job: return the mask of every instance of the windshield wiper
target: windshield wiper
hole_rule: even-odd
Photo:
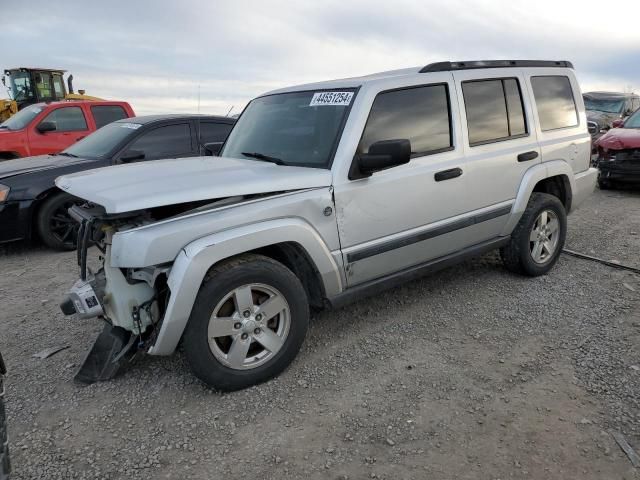
[[[257,152],[241,152],[241,154],[247,157],[252,158],[259,160],[266,161],[280,165],[285,165],[282,159],[275,157],[270,156]]]
[[[55,155],[61,156],[65,156],[74,158],[78,158],[78,156],[70,153],[64,152],[60,152]]]

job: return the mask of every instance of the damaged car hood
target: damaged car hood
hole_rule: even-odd
[[[122,213],[169,205],[241,195],[246,195],[314,188],[327,187],[331,185],[332,176],[330,170],[304,167],[285,166],[254,160],[207,156],[200,157],[151,161],[101,168],[62,176],[56,179],[56,185],[68,193],[104,207],[107,213]]]
[[[640,130],[632,128],[615,128],[610,130],[596,141],[596,146],[606,149],[612,149],[616,150],[640,148]]]

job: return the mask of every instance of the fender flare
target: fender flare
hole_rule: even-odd
[[[233,256],[263,247],[285,242],[294,242],[304,248],[320,274],[327,296],[333,296],[341,292],[343,288],[339,267],[321,237],[313,227],[300,218],[283,218],[244,226],[220,232],[203,237],[188,244],[180,251],[171,268],[167,282],[171,292],[164,317],[154,345],[147,352],[153,355],[170,355],[176,348],[185,329],[201,284],[206,274],[213,265]]]
[[[567,162],[560,160],[554,161],[546,162],[530,167],[524,174],[519,187],[512,209],[510,217],[503,229],[500,235],[508,235],[512,232],[525,210],[532,193],[537,183],[544,179],[556,176],[565,176],[569,183],[570,190],[568,193],[570,199],[576,188],[574,173],[571,167]]]

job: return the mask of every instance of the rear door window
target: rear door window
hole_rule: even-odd
[[[187,123],[181,123],[179,124],[169,125],[156,128],[144,133],[130,144],[126,150],[131,150],[142,151],[145,155],[145,160],[150,160],[166,158],[174,158],[191,154],[193,153],[190,125]]]
[[[200,136],[200,143],[203,144],[215,142],[224,142],[232,129],[233,125],[231,124],[212,122],[204,122],[196,120],[196,128],[199,128]]]
[[[475,80],[462,82],[462,87],[466,113],[469,142],[471,146],[479,145],[521,137],[527,134],[527,129],[523,107],[522,96],[518,81],[514,78]]]
[[[446,84],[438,84],[381,92],[374,100],[366,126],[358,148],[358,153],[368,153],[370,145],[379,141],[398,139],[408,139],[411,143],[412,157],[420,156],[445,151],[453,148],[448,93],[448,88]]]
[[[128,116],[123,107],[116,105],[104,105],[100,106],[91,106],[91,110],[97,129],[98,129],[112,122],[128,117]]]
[[[56,132],[76,131],[87,130],[88,128],[84,114],[81,108],[76,106],[70,106],[56,109],[47,115],[43,120],[43,122],[50,122],[56,125]]]
[[[578,126],[578,117],[572,88],[568,77],[564,76],[537,76],[531,78],[531,83],[535,99],[541,130],[546,131],[557,129]]]

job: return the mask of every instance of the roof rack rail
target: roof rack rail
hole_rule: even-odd
[[[420,70],[419,73],[436,72],[473,69],[488,68],[526,67],[550,67],[573,68],[572,62],[566,61],[555,61],[533,60],[485,60],[481,61],[466,61],[452,62],[448,61],[432,63],[427,65]]]

